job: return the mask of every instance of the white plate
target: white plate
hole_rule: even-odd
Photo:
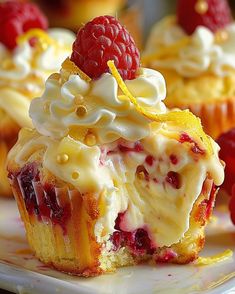
[[[150,293],[173,294],[178,293],[182,294],[187,293],[235,293],[235,264],[233,258],[226,261],[208,266],[200,266],[192,264],[188,265],[155,265],[157,266],[144,265],[119,269],[116,273],[88,279],[69,276],[49,269],[34,258],[29,249],[25,238],[24,229],[18,214],[14,200],[0,200],[0,288],[6,289],[16,293],[35,293],[33,294],[46,293],[50,294],[59,293],[77,293],[81,294],[86,293],[106,293],[129,294]],[[235,228],[232,226],[227,214],[219,208],[216,213],[218,218],[210,223],[208,227],[206,246],[201,255],[206,256],[221,252],[229,248],[235,251]]]

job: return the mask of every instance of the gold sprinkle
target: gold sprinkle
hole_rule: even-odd
[[[91,78],[84,73],[81,69],[77,67],[75,63],[71,61],[69,57],[62,63],[62,69],[64,69],[64,70],[69,72],[71,74],[75,74],[79,75],[81,79],[85,80],[86,82],[90,82],[91,80]]]
[[[68,162],[69,158],[69,156],[65,153],[57,155],[57,158],[56,159],[59,164],[63,164],[67,162]]]
[[[215,33],[215,42],[218,43],[222,43],[228,40],[229,36],[228,32],[225,30],[219,30],[219,31]]]
[[[79,177],[79,173],[76,171],[75,170],[72,174],[72,178],[75,180],[77,180]]]
[[[83,104],[84,98],[81,94],[79,94],[75,96],[74,100],[74,104],[76,105],[80,105],[82,102]]]
[[[137,177],[141,180],[144,180],[145,179],[145,175],[143,171],[139,171],[141,172],[137,173]]]
[[[203,15],[204,14],[208,11],[208,4],[206,0],[198,0],[196,3],[195,7],[195,11],[199,14]]]
[[[45,112],[49,112],[50,106],[50,102],[48,101],[46,101],[43,106],[43,108]]]
[[[97,142],[96,137],[95,135],[90,133],[91,134],[87,134],[85,138],[85,143],[89,146],[94,146],[96,143]]]
[[[83,105],[79,105],[76,110],[76,114],[80,117],[82,117],[86,115],[87,114],[87,110],[85,106]]]
[[[59,81],[61,77],[62,76],[58,73],[54,73],[50,75],[49,79],[51,79]]]

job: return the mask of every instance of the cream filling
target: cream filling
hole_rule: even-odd
[[[35,152],[44,149],[43,164],[44,168],[48,169],[54,176],[72,185],[82,193],[93,193],[98,197],[102,197],[102,203],[106,213],[97,220],[95,232],[98,242],[106,241],[114,230],[115,220],[120,212],[126,212],[121,228],[130,231],[146,227],[153,242],[158,246],[169,246],[180,241],[189,227],[190,212],[196,199],[200,195],[204,181],[208,177],[212,178],[216,185],[221,185],[223,181],[223,167],[218,158],[218,146],[212,141],[214,154],[205,156],[193,154],[188,143],[181,144],[176,138],[179,131],[164,128],[152,131],[151,135],[140,141],[144,151],[123,153],[117,148],[120,144],[132,148],[135,144],[122,139],[107,145],[90,147],[69,137],[58,140],[42,136],[35,131],[23,130],[16,145],[10,153],[9,158],[15,158],[16,163],[21,166],[33,160]],[[166,181],[167,175],[170,171],[178,174],[180,179],[180,188],[176,189]],[[149,181],[137,175],[137,166],[143,166],[149,174]],[[146,157],[150,153],[154,158],[152,167],[146,163]],[[59,162],[57,156],[62,154],[66,154],[69,159],[65,162]],[[178,160],[177,164],[173,164],[169,155],[174,155]]]
[[[176,51],[172,50],[165,54],[161,58],[157,59],[153,58],[150,62],[155,68],[172,69],[184,77],[195,77],[207,72],[209,72],[221,77],[229,75],[229,71],[235,68],[235,24],[228,25],[225,29],[228,35],[227,40],[221,41],[219,44],[216,40],[216,35],[206,28],[201,26],[196,29],[192,36],[188,36],[180,26],[176,24],[175,17],[166,17],[154,26],[150,36],[143,56],[159,52],[159,50],[168,50],[170,46],[176,44],[185,38],[189,38],[190,42],[185,44]]]

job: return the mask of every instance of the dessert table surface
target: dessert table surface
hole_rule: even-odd
[[[225,261],[204,266],[194,264],[184,265],[169,265],[162,264],[154,265],[141,265],[119,269],[116,273],[103,275],[99,277],[86,279],[67,275],[48,268],[38,261],[33,255],[27,243],[22,222],[20,220],[14,200],[6,200],[0,199],[0,288],[16,293],[32,293],[34,294],[45,293],[55,294],[60,293],[75,293],[84,294],[89,293],[116,294],[120,293],[125,294],[156,293],[165,294],[170,293],[174,294],[195,293],[208,293],[212,294],[230,293],[235,292],[235,263],[233,257]],[[227,249],[235,250],[235,229],[231,223],[227,212],[224,206],[219,206],[207,229],[206,245],[201,254],[203,256],[210,256],[222,252]],[[6,294],[0,290],[0,294]]]

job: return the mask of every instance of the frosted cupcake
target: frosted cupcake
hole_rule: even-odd
[[[18,141],[9,154],[8,161],[9,178],[26,230],[29,242],[37,257],[43,262],[59,270],[77,275],[90,276],[112,271],[121,266],[132,265],[148,260],[156,262],[188,263],[196,259],[204,244],[205,237],[204,230],[212,211],[218,186],[222,184],[224,175],[223,166],[218,157],[218,145],[204,133],[198,119],[188,111],[167,111],[163,101],[166,95],[165,79],[159,72],[145,68],[140,68],[139,53],[132,38],[114,17],[106,16],[96,18],[87,24],[78,32],[71,57],[63,63],[60,73],[48,78],[43,95],[31,102],[30,113],[35,129],[22,129]]]
[[[150,67],[157,69],[163,74],[166,79],[168,93],[165,102],[168,108],[176,108],[186,109],[188,108],[202,119],[202,123],[208,133],[215,138],[235,125],[235,26],[226,0],[178,0],[177,17],[167,17],[153,27],[148,41],[143,59],[144,64]]]
[[[59,65],[69,54],[74,37],[74,35],[68,31],[61,29],[51,29],[47,31],[47,20],[40,10],[34,4],[11,1],[9,2],[0,3],[0,98],[0,152],[1,156],[0,165],[0,195],[9,196],[11,192],[8,182],[5,169],[5,163],[7,152],[13,145],[17,139],[18,132],[21,127],[32,127],[31,122],[28,116],[28,112],[30,100],[35,97],[42,94],[45,81],[50,74],[59,70]]]

